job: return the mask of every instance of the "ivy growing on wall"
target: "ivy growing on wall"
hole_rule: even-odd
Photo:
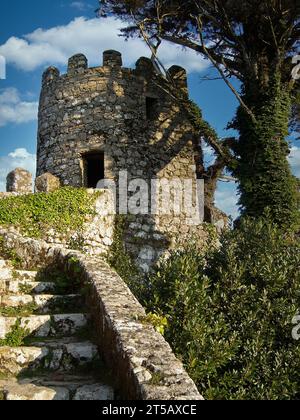
[[[280,76],[274,76],[270,89],[264,94],[256,95],[252,92],[245,93],[246,101],[253,104],[252,108],[256,116],[256,121],[252,121],[242,108],[239,109],[235,123],[233,127],[239,130],[240,134],[235,151],[239,159],[235,174],[240,182],[239,187],[241,194],[241,203],[244,215],[255,217],[266,215],[279,226],[292,229],[297,231],[299,224],[299,197],[297,180],[292,174],[287,158],[289,154],[289,146],[286,140],[288,133],[288,125],[291,108],[290,94],[280,80]]]
[[[0,225],[5,227],[9,226],[13,226],[19,229],[22,234],[35,238],[43,238],[48,231],[52,229],[61,234],[65,234],[80,231],[87,217],[95,215],[94,203],[99,194],[90,194],[84,189],[65,187],[51,193],[43,193],[26,195],[14,197],[8,197],[0,200]]]

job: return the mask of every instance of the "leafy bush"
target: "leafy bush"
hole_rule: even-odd
[[[300,346],[292,337],[292,320],[300,308],[300,250],[299,242],[293,238],[284,237],[277,228],[266,222],[244,221],[238,230],[228,232],[223,236],[219,250],[206,251],[203,255],[190,247],[183,251],[174,252],[171,258],[161,263],[149,280],[148,287],[140,298],[149,311],[168,318],[165,335],[177,355],[182,357],[187,369],[197,384],[201,393],[208,399],[300,399]]]
[[[0,347],[8,346],[9,347],[19,347],[24,345],[25,343],[24,339],[25,340],[26,338],[30,333],[29,329],[21,327],[21,320],[19,319],[18,318],[16,322],[11,329],[11,331],[6,334],[5,339],[0,339]]]
[[[19,228],[23,234],[33,237],[40,238],[52,228],[59,233],[63,233],[80,231],[85,221],[87,216],[91,216],[94,214],[93,205],[96,199],[97,194],[90,195],[85,189],[65,187],[51,193],[43,193],[12,197],[5,198],[0,200],[0,225],[7,226],[13,225]]]

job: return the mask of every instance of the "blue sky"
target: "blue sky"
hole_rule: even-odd
[[[34,172],[35,164],[37,121],[37,109],[42,72],[48,65],[54,65],[64,71],[69,57],[78,52],[85,53],[91,66],[101,65],[102,53],[104,49],[117,49],[123,53],[123,61],[126,66],[132,66],[140,56],[149,55],[147,47],[139,39],[126,42],[117,35],[122,24],[114,19],[100,20],[95,18],[94,10],[97,6],[96,0],[82,2],[67,0],[29,0],[25,2],[17,0],[13,2],[2,2],[0,20],[1,29],[0,38],[0,54],[7,59],[7,80],[0,80],[0,191],[4,190],[6,174],[17,166],[22,166]],[[202,109],[204,116],[216,129],[220,136],[228,135],[224,128],[234,115],[237,104],[236,99],[222,81],[210,81],[204,82],[200,79],[211,71],[207,63],[191,51],[185,52],[180,48],[167,44],[163,44],[160,56],[166,66],[177,64],[184,66],[189,71],[189,84],[191,97],[196,100]],[[234,184],[220,182],[216,198],[217,205],[225,211],[237,216],[236,204],[237,198]],[[300,176],[300,148],[293,144],[291,163],[295,173]]]

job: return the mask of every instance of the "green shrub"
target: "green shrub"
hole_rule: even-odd
[[[50,229],[54,229],[56,232],[64,234],[80,231],[87,217],[94,214],[93,205],[96,199],[97,194],[90,195],[84,188],[77,188],[65,187],[51,193],[43,193],[21,196],[4,198],[0,200],[0,225],[4,226],[8,226],[12,225],[20,229],[23,234],[31,237],[42,238]]]
[[[183,359],[187,369],[197,384],[201,393],[208,399],[300,399],[300,345],[292,339],[292,320],[300,308],[300,250],[299,242],[293,238],[284,237],[277,228],[266,222],[244,221],[238,230],[227,232],[221,240],[221,247],[217,250],[206,251],[204,256],[190,247],[183,251],[174,252],[170,258],[159,266],[149,280],[147,291],[141,298],[148,310],[168,318],[165,334],[177,355]]]
[[[9,347],[20,347],[24,345],[26,341],[24,341],[28,336],[30,333],[29,329],[21,327],[21,320],[17,319],[16,323],[14,325],[11,329],[11,331],[6,334],[5,339],[0,339],[0,347],[8,346]]]

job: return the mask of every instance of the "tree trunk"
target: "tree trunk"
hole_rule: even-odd
[[[286,139],[291,108],[291,102],[288,88],[282,85],[279,77],[275,77],[270,83],[268,90],[263,92],[256,89],[251,82],[244,89],[244,99],[254,112],[256,119],[255,123],[241,107],[237,112],[236,127],[239,131],[240,136],[236,151],[239,158],[239,162],[236,175],[239,179],[241,196],[240,203],[243,208],[243,214],[253,217],[259,217],[267,215],[280,226],[293,227],[299,220],[298,198],[299,197],[296,178],[292,174],[288,161],[289,149]]]

